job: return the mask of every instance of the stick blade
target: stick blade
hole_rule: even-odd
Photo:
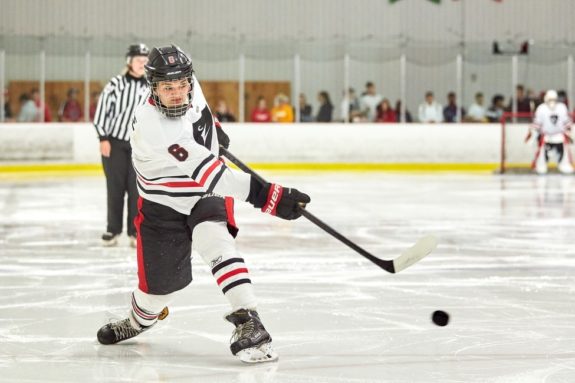
[[[397,273],[407,268],[416,263],[432,252],[437,246],[438,242],[436,237],[432,235],[428,235],[422,238],[421,238],[411,247],[405,250],[400,256],[393,260],[394,272]]]

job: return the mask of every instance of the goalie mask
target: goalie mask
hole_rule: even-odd
[[[191,106],[194,85],[192,61],[181,49],[174,45],[158,48],[154,48],[150,51],[148,64],[145,67],[146,73],[146,77],[151,89],[151,97],[156,108],[167,117],[172,118],[177,118],[183,116]]]
[[[553,110],[557,104],[558,96],[557,92],[554,90],[548,90],[545,95],[544,97],[544,101],[548,106],[551,110]]]

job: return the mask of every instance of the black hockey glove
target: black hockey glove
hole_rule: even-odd
[[[226,149],[228,149],[230,144],[230,140],[228,136],[223,130],[218,120],[216,118],[215,123],[217,136],[219,144],[220,145]],[[220,156],[222,155],[221,151],[220,153],[219,152]]]
[[[252,189],[248,198],[249,202],[253,203],[256,208],[261,208],[261,211],[287,220],[293,220],[299,218],[302,214],[302,210],[311,200],[308,195],[293,188],[285,188],[277,184],[273,184],[267,183],[263,186],[252,179]],[[259,187],[256,193],[255,189]]]

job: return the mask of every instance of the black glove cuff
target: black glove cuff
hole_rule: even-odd
[[[259,208],[263,207],[267,200],[269,189],[271,184],[267,183],[263,184],[256,179],[252,175],[250,185],[250,191],[247,200],[247,202],[251,203],[254,207]]]

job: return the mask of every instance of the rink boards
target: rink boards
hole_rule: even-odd
[[[501,146],[501,126],[497,124],[345,124],[341,123],[323,124],[246,124],[226,124],[224,128],[231,138],[231,149],[236,156],[257,167],[278,170],[350,170],[354,171],[373,170],[426,171],[458,170],[465,171],[494,171],[499,167]],[[0,172],[19,172],[29,170],[97,170],[101,169],[97,136],[91,124],[72,124],[53,123],[49,124],[0,124]],[[522,141],[526,128],[518,127],[516,141]],[[512,136],[506,140],[516,140]]]

